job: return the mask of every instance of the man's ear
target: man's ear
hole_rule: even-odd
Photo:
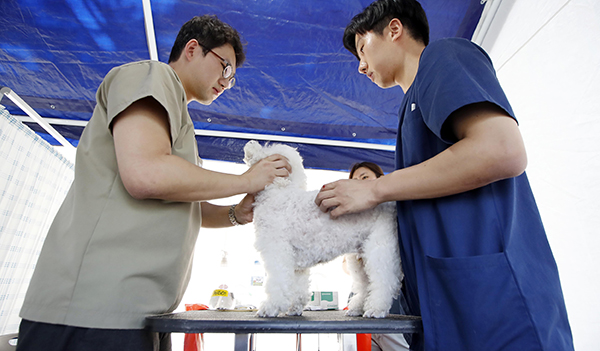
[[[183,55],[186,57],[187,61],[191,61],[194,57],[195,55],[202,54],[202,47],[201,47],[196,39],[192,39],[187,42],[183,50],[182,56]]]
[[[389,31],[389,36],[390,34],[392,40],[396,40],[402,36],[403,32],[403,26],[402,22],[398,19],[397,18],[393,18],[388,25]]]

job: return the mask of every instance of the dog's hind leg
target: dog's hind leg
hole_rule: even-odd
[[[297,269],[295,272],[295,281],[291,288],[292,291],[291,306],[286,314],[292,316],[297,316],[302,315],[303,310],[310,298],[309,289],[309,285],[310,269],[306,268],[307,269]]]
[[[368,278],[365,272],[362,259],[360,259],[358,254],[346,254],[345,256],[347,267],[353,282],[351,290],[353,294],[350,300],[346,314],[349,316],[361,316],[364,311],[364,304],[368,291]]]
[[[381,223],[377,222],[375,226],[374,230],[363,246],[364,253],[363,257],[366,273],[369,278],[368,296],[365,301],[364,312],[363,317],[385,318],[388,314],[394,299],[399,293],[402,276],[397,238],[395,227],[391,227],[396,222],[388,223]]]
[[[263,260],[266,273],[265,291],[267,298],[260,307],[257,313],[258,317],[276,317],[280,313],[288,311],[291,305],[292,291],[291,289],[294,283],[294,266],[293,251],[291,247],[286,247],[279,245],[259,250]]]

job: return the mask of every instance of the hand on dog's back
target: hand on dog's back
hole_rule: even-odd
[[[373,196],[373,191],[372,189],[375,185],[376,180],[360,180],[349,179],[345,180],[340,180],[324,185],[315,198],[315,203],[320,209],[323,212],[329,213],[331,218],[336,218],[343,215],[361,212],[376,207],[378,203]]]

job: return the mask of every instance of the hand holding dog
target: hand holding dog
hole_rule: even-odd
[[[265,186],[269,185],[274,181],[276,177],[285,177],[289,176],[291,169],[287,159],[279,154],[274,154],[253,165],[253,166],[241,176],[246,178],[249,184],[247,193],[254,194],[260,191],[264,190]]]
[[[235,208],[235,216],[237,220],[240,224],[247,224],[253,222],[253,212],[254,194],[247,194]]]
[[[363,180],[359,181],[354,179],[340,180],[324,185],[315,198],[316,205],[324,212],[329,212],[331,218],[335,218],[345,214],[361,212],[362,211],[373,208],[379,204],[374,194],[375,187],[378,180]]]

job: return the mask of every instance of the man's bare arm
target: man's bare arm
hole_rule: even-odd
[[[254,193],[261,190],[277,176],[288,176],[290,167],[286,159],[278,155],[272,156],[257,164],[242,175],[233,175],[206,170],[179,157],[171,154],[171,144],[168,119],[166,111],[154,98],[145,98],[134,103],[114,119],[112,127],[119,172],[127,191],[136,199],[160,199],[174,201],[200,201],[226,197],[244,193]]]
[[[335,217],[347,213],[357,212],[373,207],[382,202],[434,198],[456,194],[478,188],[499,180],[517,176],[524,172],[527,162],[524,145],[516,121],[496,106],[488,103],[467,106],[455,112],[450,118],[450,127],[458,141],[447,149],[434,157],[419,164],[393,172],[376,180],[359,182],[348,180],[343,180],[325,185],[314,202],[325,212],[331,210],[331,216]]]

